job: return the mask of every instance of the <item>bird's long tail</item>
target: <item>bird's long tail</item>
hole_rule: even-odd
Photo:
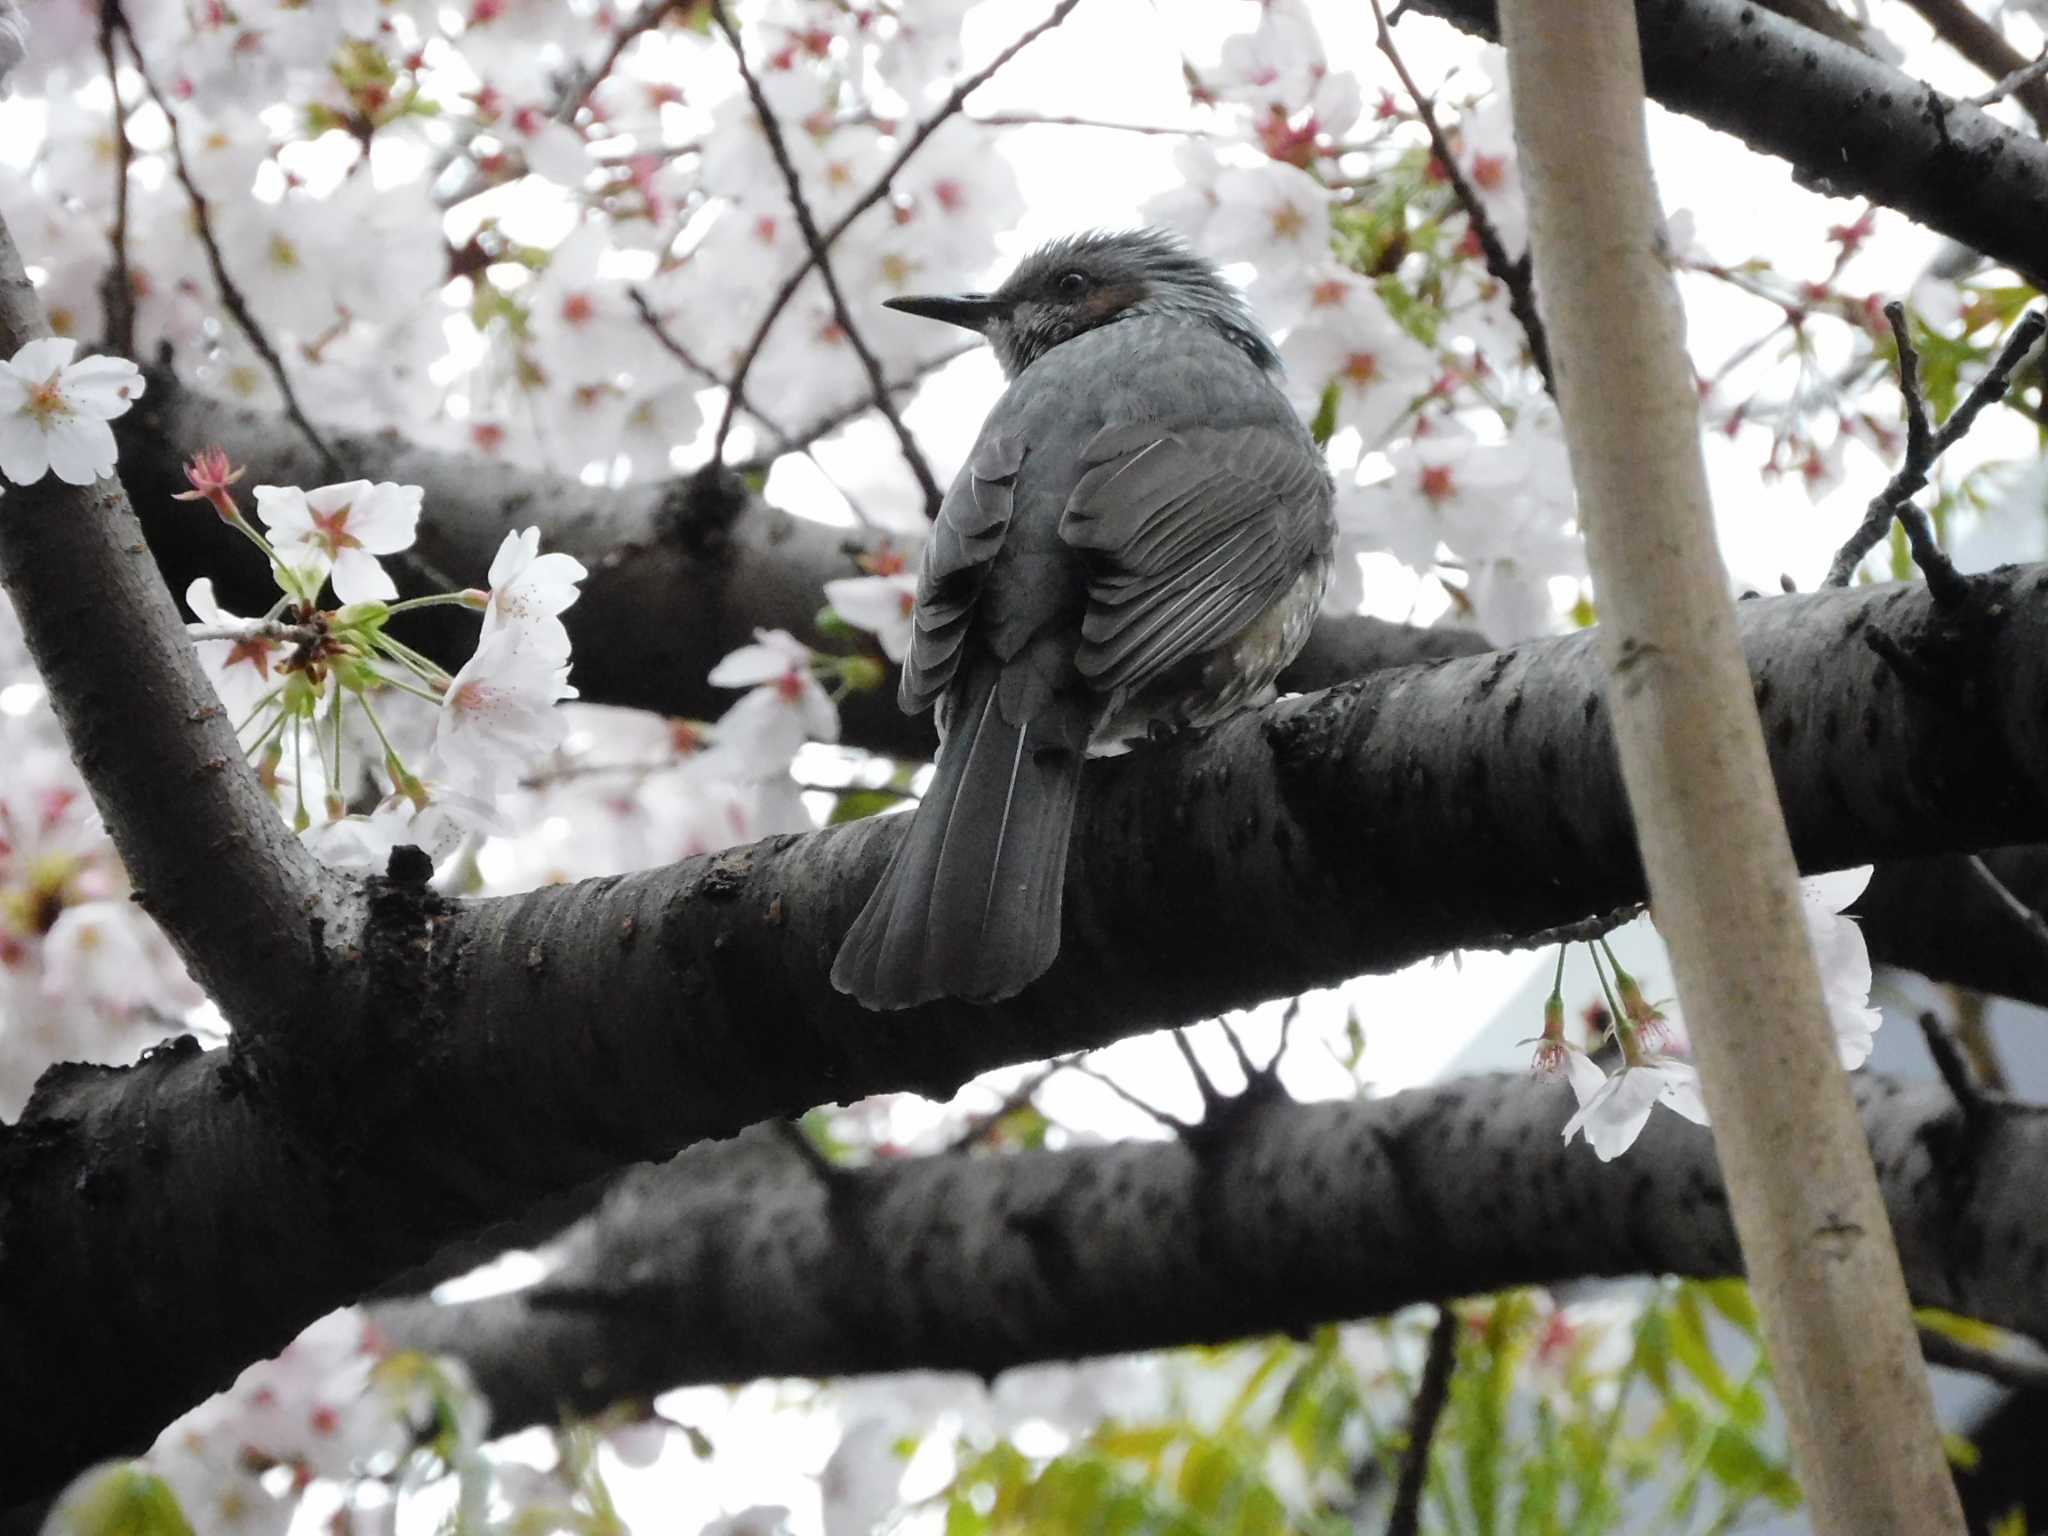
[[[935,776],[879,884],[842,943],[831,974],[833,985],[872,1009],[896,1009],[946,996],[988,1002],[1013,995],[1048,968],[1058,950],[1065,863],[1083,757],[1074,731],[1044,719],[1008,720],[999,702],[996,668],[965,681],[937,762]]]

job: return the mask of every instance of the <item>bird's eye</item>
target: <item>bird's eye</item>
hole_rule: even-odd
[[[1086,275],[1078,271],[1069,271],[1056,278],[1055,289],[1061,298],[1070,300],[1079,298],[1086,292],[1089,285]]]

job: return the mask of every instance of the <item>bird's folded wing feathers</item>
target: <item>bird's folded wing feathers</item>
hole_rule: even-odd
[[[1096,689],[1138,688],[1186,658],[1220,646],[1278,600],[1297,579],[1315,544],[1326,536],[1327,480],[1321,459],[1298,432],[1270,425],[1211,428],[1153,421],[1108,428],[1094,437],[1083,456],[1091,466],[1071,495],[1061,521],[1061,538],[1090,556],[1089,604],[1075,665]]]
[[[975,603],[1013,517],[1015,481],[1025,453],[1021,436],[998,432],[985,437],[947,492],[923,554],[916,597],[911,644],[903,666],[899,694],[902,709],[913,714],[931,706],[945,690],[958,665],[959,651]]]

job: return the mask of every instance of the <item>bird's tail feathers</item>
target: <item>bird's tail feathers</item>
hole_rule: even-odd
[[[1065,865],[1083,756],[1073,732],[1041,720],[1010,721],[999,703],[995,668],[964,688],[937,761],[935,776],[879,884],[843,942],[830,976],[835,987],[874,1009],[896,1009],[945,996],[990,1002],[1013,995],[1047,969],[1058,950]]]

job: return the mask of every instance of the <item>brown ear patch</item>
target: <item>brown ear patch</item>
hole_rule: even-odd
[[[1142,282],[1129,282],[1099,288],[1086,298],[1082,307],[1093,324],[1107,321],[1145,297],[1146,289]]]

